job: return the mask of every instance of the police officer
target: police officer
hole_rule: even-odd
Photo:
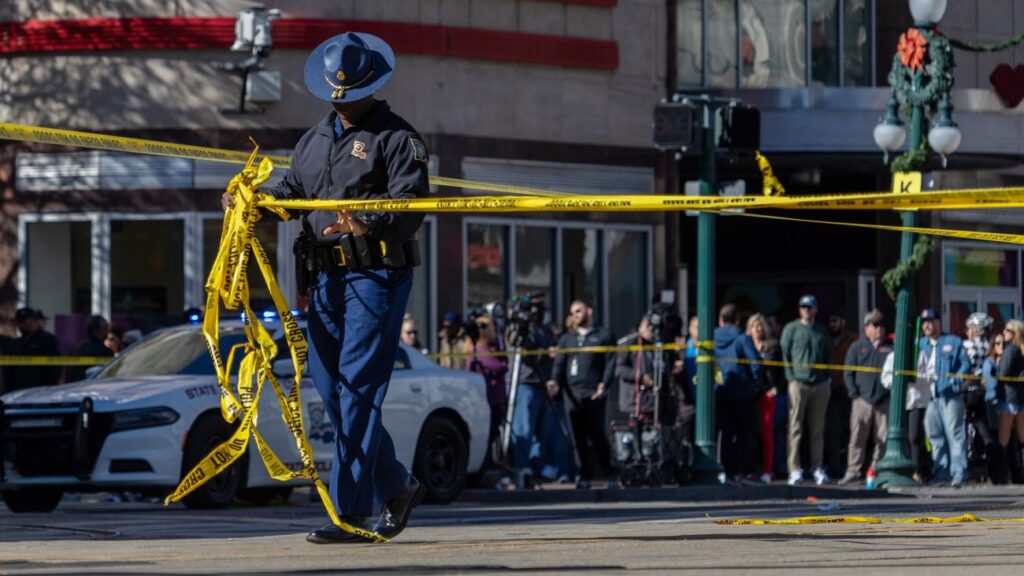
[[[412,268],[419,260],[413,237],[424,217],[418,214],[341,211],[314,211],[303,216],[303,237],[296,255],[308,276],[309,302],[310,372],[337,435],[330,485],[331,498],[343,521],[391,538],[403,530],[412,511],[427,491],[396,458],[393,442],[383,424],[381,411],[399,343],[401,325],[413,280]],[[332,104],[332,110],[301,137],[292,155],[291,168],[281,183],[267,192],[281,199],[405,199],[425,196],[429,190],[426,147],[415,129],[372,95],[391,79],[395,63],[393,51],[383,40],[370,34],[349,32],[327,39],[310,54],[305,65],[305,85],[313,95]],[[313,543],[367,542],[329,523],[306,536]]]

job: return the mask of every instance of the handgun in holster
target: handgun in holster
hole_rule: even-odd
[[[317,275],[317,267],[315,261],[314,247],[316,243],[316,235],[304,214],[301,220],[303,228],[294,241],[293,245],[296,285],[299,295],[308,296]]]

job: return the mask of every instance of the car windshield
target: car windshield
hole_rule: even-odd
[[[198,329],[191,330],[169,330],[155,334],[133,346],[103,368],[96,378],[172,375],[177,374],[214,374],[214,368],[204,338]],[[237,332],[222,334],[220,343],[222,355],[226,358],[231,346],[246,339],[243,333]]]

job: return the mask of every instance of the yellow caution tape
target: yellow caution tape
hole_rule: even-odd
[[[179,500],[227,468],[246,452],[250,437],[255,438],[257,449],[270,476],[278,480],[307,479],[312,481],[332,522],[343,530],[375,542],[386,542],[387,538],[343,521],[335,509],[331,498],[315,467],[312,448],[305,433],[302,413],[301,381],[307,356],[308,345],[279,288],[267,254],[254,234],[254,228],[262,213],[257,207],[258,187],[269,178],[273,169],[273,161],[265,156],[256,166],[258,146],[250,155],[241,173],[234,177],[227,188],[235,202],[226,212],[218,252],[206,284],[207,306],[202,330],[213,361],[221,394],[221,412],[226,421],[240,423],[230,439],[215,448],[188,472],[180,484],[165,500],[165,504]],[[272,372],[271,363],[278,353],[275,343],[257,315],[250,309],[247,268],[250,257],[255,259],[282,322],[295,373],[287,395]],[[292,472],[280,460],[258,432],[256,425],[259,397],[268,379],[281,407],[282,418],[295,440],[302,464],[302,470]],[[226,363],[222,361],[218,341],[218,313],[221,303],[229,310],[241,308],[245,310],[247,343],[231,348]],[[240,350],[245,352],[238,369],[238,395],[232,389],[230,376],[235,354]]]
[[[912,194],[893,194],[889,191],[846,194],[759,197],[755,196],[734,197],[658,195],[585,196],[534,188],[510,186],[434,176],[429,180],[434,185],[508,194],[533,196],[520,198],[492,197],[423,198],[404,200],[327,201],[262,199],[258,206],[308,210],[347,209],[379,211],[460,212],[645,211],[718,210],[729,208],[837,209],[842,210],[1001,208],[1024,206],[1024,188],[997,188],[923,192]],[[52,144],[242,164],[247,162],[248,154],[243,152],[85,132],[7,123],[0,123],[0,139]],[[280,167],[288,167],[291,159],[279,156],[266,156]]]
[[[1024,205],[1024,188],[994,188],[988,189],[954,190],[895,195],[888,192],[771,197],[744,196],[735,197],[660,195],[656,194],[595,196],[591,195],[521,196],[431,197],[404,199],[354,200],[266,199],[257,202],[259,206],[295,210],[343,210],[401,212],[495,212],[622,212],[743,209],[824,209],[847,210],[928,209],[938,210],[970,206],[976,208],[1004,208]]]
[[[71,146],[83,148],[108,150],[122,152],[241,164],[245,164],[249,156],[248,152],[224,150],[213,148],[86,132],[7,123],[0,123],[0,139],[28,142]],[[275,156],[270,158],[288,163],[288,158]]]
[[[734,216],[767,219],[771,220],[851,227],[899,232],[911,232],[916,234],[990,242],[1016,244],[1024,244],[1024,235],[1016,234],[990,232],[901,226],[848,222],[826,221],[821,220],[797,218],[756,213],[743,213],[739,214],[725,213],[726,216]]]
[[[69,356],[36,356],[14,355],[8,355],[4,356],[0,356],[0,366],[90,366],[101,365],[113,359],[113,357]]]
[[[715,524],[722,525],[801,525],[824,524],[944,524],[967,523],[1024,523],[1024,518],[982,518],[969,513],[958,516],[950,517],[885,518],[862,516],[809,516],[780,519],[767,519],[759,518],[714,520]]]

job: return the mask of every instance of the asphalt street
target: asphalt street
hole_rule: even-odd
[[[1024,492],[977,489],[916,492],[878,499],[730,501],[615,501],[594,503],[522,502],[511,504],[461,502],[447,506],[423,506],[417,510],[408,529],[397,540],[385,545],[314,545],[304,542],[304,533],[326,521],[323,510],[300,491],[289,502],[267,507],[238,507],[214,511],[190,511],[179,505],[167,507],[152,503],[105,502],[102,496],[87,496],[76,502],[64,501],[55,513],[19,515],[0,510],[0,574],[242,574],[265,573],[317,574],[390,572],[438,574],[512,572],[544,574],[594,573],[825,574],[1019,574],[1024,560],[1024,523],[993,522],[970,524],[844,524],[768,526],[727,526],[714,524],[711,518],[780,518],[810,515],[864,515],[885,517],[952,516],[968,512],[990,519],[1024,517]]]

